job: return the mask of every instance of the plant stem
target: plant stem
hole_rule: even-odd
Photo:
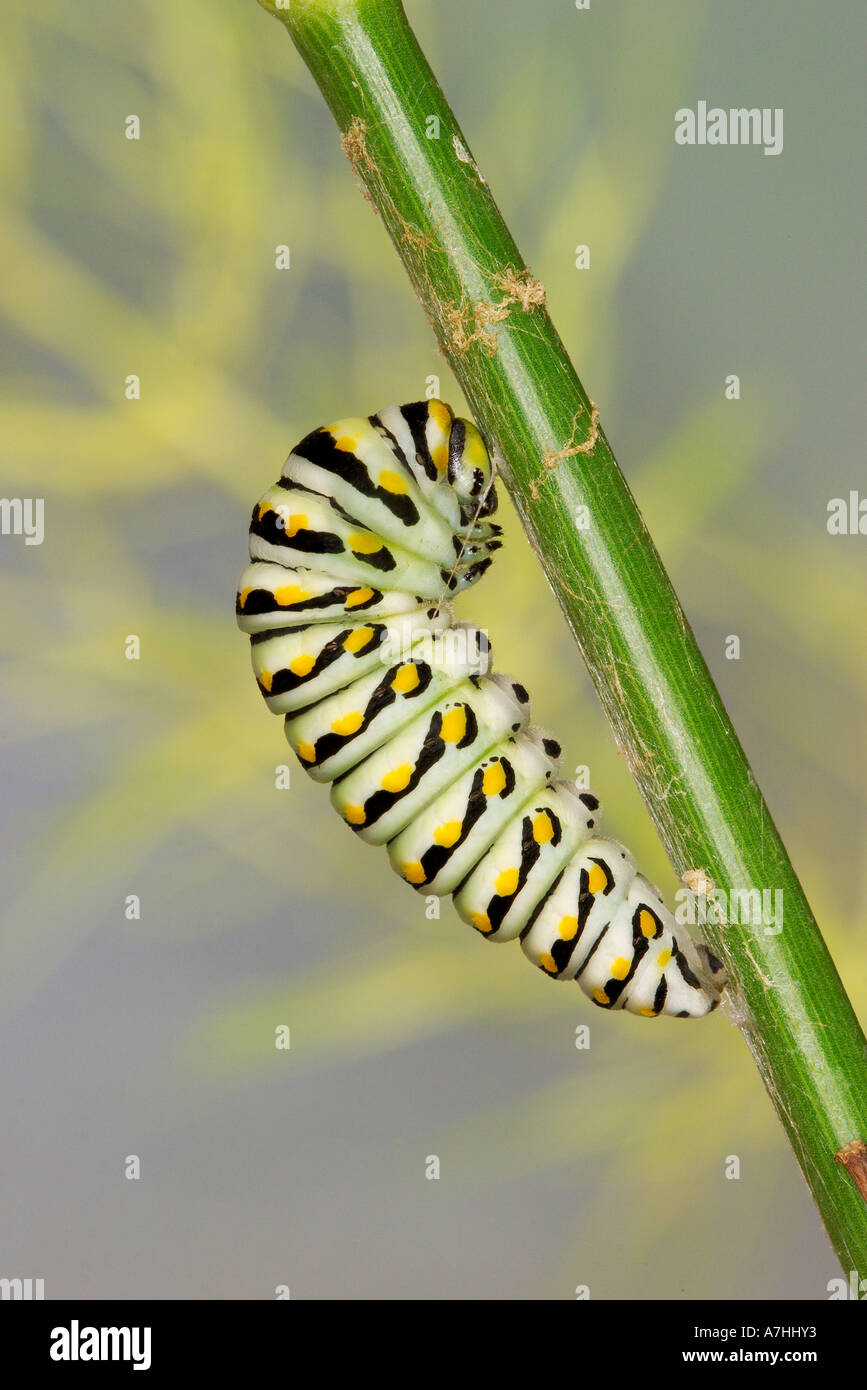
[[[867,1205],[834,1154],[867,1134],[867,1044],[704,660],[585,390],[546,311],[542,287],[530,276],[397,0],[292,0],[289,10],[258,0],[287,27],[337,120],[346,153],[389,232],[440,344],[489,443],[537,555],[573,630],[621,747],[679,876],[701,870],[718,889],[782,891],[783,930],[757,925],[708,926],[706,935],[730,974],[731,1015],[741,1027],[845,1269],[867,1274]]]

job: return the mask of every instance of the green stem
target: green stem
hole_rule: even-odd
[[[867,1274],[867,1205],[834,1154],[853,1140],[867,1138],[867,1044],[694,637],[584,389],[470,151],[396,0],[292,0],[288,9],[258,0],[287,27],[336,118],[348,157],[390,234],[443,350],[490,444],[526,530],[577,639],[620,745],[678,874],[703,869],[719,889],[781,891],[784,917],[779,933],[752,924],[709,928],[706,934],[728,969],[733,1015],[741,1027],[845,1269]]]

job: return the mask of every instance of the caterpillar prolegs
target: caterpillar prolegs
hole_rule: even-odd
[[[520,940],[527,957],[552,978],[577,981],[595,1004],[644,1016],[702,1017],[720,1002],[721,964],[679,927],[623,846],[599,837],[600,801],[589,791],[557,778],[561,747],[529,722],[529,696],[522,685],[489,669],[488,643],[480,629],[454,621],[446,597],[476,582],[500,544],[490,458],[478,429],[436,399],[336,422],[311,433],[291,452],[279,481],[255,505],[250,532],[250,564],[241,577],[236,605],[238,625],[251,636],[254,673],[269,709],[285,716],[286,738],[313,780],[332,783],[331,802],[361,840],[385,845],[393,868],[422,894],[452,895],[459,916],[491,941]]]

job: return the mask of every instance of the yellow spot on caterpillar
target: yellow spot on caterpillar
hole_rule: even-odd
[[[554,832],[554,828],[550,815],[546,812],[542,812],[535,819],[533,823],[533,836],[536,843],[542,844],[546,843],[552,839]]]
[[[300,514],[291,514],[285,525],[286,534],[290,539],[294,537],[298,531],[306,528],[308,524],[308,519],[306,515]]]
[[[639,915],[639,925],[643,935],[648,938],[652,938],[655,934],[657,929],[657,925],[651,913],[647,910],[642,908]]]
[[[346,434],[335,439],[335,449],[349,453],[354,453],[358,446],[358,438],[354,435]]]
[[[258,506],[258,518],[260,522],[266,514],[272,510],[270,503],[266,502],[260,502]]]
[[[482,791],[487,798],[501,793],[506,785],[506,778],[505,771],[500,761],[484,769],[482,785]]]
[[[404,864],[401,869],[402,876],[411,884],[420,884],[425,882],[426,877],[424,869],[420,862],[415,861]]]
[[[270,692],[273,682],[273,673],[263,669],[259,674],[258,681],[265,690]]]
[[[242,609],[245,606],[247,599],[253,590],[249,588],[244,589],[239,592],[239,605]]]
[[[434,833],[434,840],[439,846],[450,848],[456,843],[460,836],[462,827],[460,821],[452,821],[439,826]]]
[[[279,586],[274,591],[274,598],[278,606],[285,606],[306,601],[310,596],[308,591],[304,590],[298,586],[287,586]]]
[[[664,950],[657,956],[656,964],[660,970],[663,970],[668,964],[671,959],[671,950]]]
[[[622,956],[614,960],[610,968],[610,973],[613,978],[619,980],[625,979],[629,971],[630,965],[630,961]]]
[[[428,413],[430,418],[439,428],[445,432],[449,432],[451,427],[451,414],[447,406],[441,401],[434,399],[429,402],[428,407]]]
[[[431,456],[437,470],[442,473],[446,471],[448,464],[448,450],[447,445],[443,444],[434,447],[431,451]]]
[[[332,731],[341,736],[349,736],[357,732],[363,722],[363,717],[360,712],[351,712],[331,722],[331,727]]]
[[[489,465],[489,458],[482,437],[471,421],[464,421],[465,435],[463,453],[465,459],[470,466],[485,472]]]
[[[642,1008],[638,1011],[640,1015],[646,1017],[653,1017],[657,1016],[656,1011],[651,1008]]]
[[[367,587],[357,589],[348,594],[345,600],[345,608],[352,608],[368,602],[374,595],[374,589]]]
[[[590,869],[588,875],[588,891],[594,895],[601,891],[606,887],[608,880],[604,869],[598,864],[594,864]]]
[[[397,793],[405,790],[412,776],[412,768],[411,764],[406,763],[391,771],[382,778],[381,785],[384,790],[393,793]]]
[[[417,666],[413,663],[409,663],[398,669],[392,684],[392,689],[399,694],[407,694],[417,688],[420,683]]]
[[[376,553],[383,548],[383,541],[378,537],[369,533],[353,533],[347,537],[347,543],[354,552],[364,555]]]
[[[610,1003],[609,997],[603,989],[598,988],[593,991],[593,997],[600,1005],[606,1005]]]
[[[566,940],[570,940],[576,935],[578,927],[578,920],[576,916],[563,916],[558,926],[558,930],[562,939]]]
[[[471,923],[481,932],[488,933],[492,930],[492,925],[487,914],[483,912],[473,912],[470,916]]]
[[[306,677],[314,667],[315,663],[315,658],[307,654],[302,654],[292,660],[289,664],[289,670],[295,675],[300,678]]]
[[[366,814],[363,806],[353,805],[346,807],[344,811],[344,818],[349,824],[356,825],[360,825],[364,823],[366,818]]]
[[[467,726],[466,710],[459,706],[445,714],[442,720],[441,737],[445,742],[457,743],[466,736]]]
[[[313,763],[316,759],[315,746],[308,742],[304,741],[298,743],[297,750],[298,756],[305,762]]]
[[[390,470],[385,470],[379,476],[379,486],[385,490],[393,494],[402,495],[408,493],[408,487],[403,477],[399,474]]]
[[[503,897],[511,897],[516,891],[518,886],[519,876],[519,872],[517,868],[512,867],[501,872],[497,877],[495,881],[495,886],[498,896]]]
[[[557,964],[552,955],[548,953],[542,953],[539,958],[539,963],[546,972],[553,974],[559,973]]]
[[[373,637],[374,633],[373,627],[363,626],[358,628],[347,636],[343,644],[345,650],[351,653],[357,653],[361,651],[369,644]]]

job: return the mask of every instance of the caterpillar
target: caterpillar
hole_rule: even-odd
[[[479,429],[435,398],[333,423],[308,434],[289,455],[280,478],[252,510],[248,564],[238,584],[236,622],[250,638],[256,682],[270,710],[284,716],[286,738],[313,781],[332,783],[331,802],[348,825],[366,843],[386,846],[391,866],[420,893],[452,897],[459,916],[490,941],[519,940],[527,957],[551,978],[576,981],[597,1006],[648,1016],[701,1017],[718,1006],[722,985],[722,965],[680,927],[624,847],[599,836],[600,802],[592,792],[558,777],[560,744],[530,723],[529,695],[520,683],[491,671],[486,633],[454,620],[448,597],[477,582],[501,544],[492,463]]]

